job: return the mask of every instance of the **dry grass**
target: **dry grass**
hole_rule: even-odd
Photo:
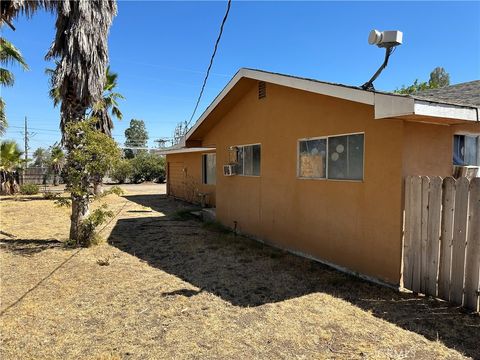
[[[301,359],[418,359],[480,357],[480,316],[466,314],[441,302],[399,293],[342,274],[321,265],[203,225],[196,220],[175,216],[183,205],[158,195],[164,188],[160,185],[126,187],[127,194],[123,197],[109,195],[98,202],[107,202],[118,217],[102,231],[109,244],[81,250],[64,248],[62,244],[68,230],[68,210],[54,207],[52,201],[36,199],[21,201],[2,199],[0,229],[16,238],[1,235],[1,359],[169,359],[173,358],[250,359],[296,358]]]

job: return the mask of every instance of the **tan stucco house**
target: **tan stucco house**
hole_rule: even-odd
[[[193,202],[203,202],[216,210],[216,219],[224,225],[244,234],[288,250],[385,283],[396,285],[401,283],[403,204],[404,178],[408,175],[452,176],[454,161],[480,166],[480,125],[479,118],[480,96],[480,80],[411,96],[363,90],[359,88],[250,69],[241,69],[230,81],[187,134],[181,147],[165,151],[168,166],[167,177],[167,191],[170,196]]]

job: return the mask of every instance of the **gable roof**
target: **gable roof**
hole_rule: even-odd
[[[265,82],[296,89],[374,106],[375,119],[397,118],[421,121],[426,119],[441,118],[437,121],[445,123],[445,118],[452,123],[468,121],[479,122],[479,106],[472,103],[457,103],[465,84],[453,85],[459,88],[449,91],[458,93],[452,101],[453,95],[448,98],[442,97],[438,94],[428,94],[406,95],[379,91],[365,90],[359,87],[340,84],[255,69],[241,68],[233,77],[207,108],[194,125],[187,133],[182,144],[193,137],[197,130],[213,111],[241,80],[245,78]]]
[[[480,80],[467,82],[436,89],[430,89],[419,92],[412,95],[413,98],[433,101],[466,106],[472,106],[480,108]]]

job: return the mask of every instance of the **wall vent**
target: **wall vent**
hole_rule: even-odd
[[[259,81],[258,84],[258,99],[262,99],[266,97],[266,82],[262,81]]]

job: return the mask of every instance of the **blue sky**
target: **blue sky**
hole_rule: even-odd
[[[452,84],[480,78],[480,2],[241,2],[234,0],[206,89],[195,118],[197,118],[240,67],[249,67],[353,85],[361,85],[371,77],[383,60],[383,49],[368,45],[367,39],[370,29],[388,30],[397,29],[404,32],[404,44],[398,48],[387,67],[375,84],[377,89],[391,90],[418,79],[427,80],[430,72],[435,66],[443,66],[450,74]],[[151,139],[149,144],[154,147],[153,138],[171,137],[176,124],[189,118],[194,107],[226,7],[225,1],[203,2],[119,1],[119,12],[114,22],[109,40],[111,69],[119,74],[119,91],[128,98],[121,105],[125,120],[115,123],[114,138],[123,144],[125,131],[131,118],[144,119]],[[31,140],[31,151],[40,146],[47,147],[59,139],[59,114],[48,97],[48,80],[43,70],[51,65],[43,60],[54,35],[54,16],[43,11],[31,19],[19,18],[15,23],[18,30],[2,29],[3,35],[21,49],[30,67],[28,73],[12,67],[16,77],[15,87],[0,90],[7,103],[7,114],[10,126],[4,138],[13,138],[23,144],[21,129],[25,115],[29,120],[29,125],[36,134]]]

